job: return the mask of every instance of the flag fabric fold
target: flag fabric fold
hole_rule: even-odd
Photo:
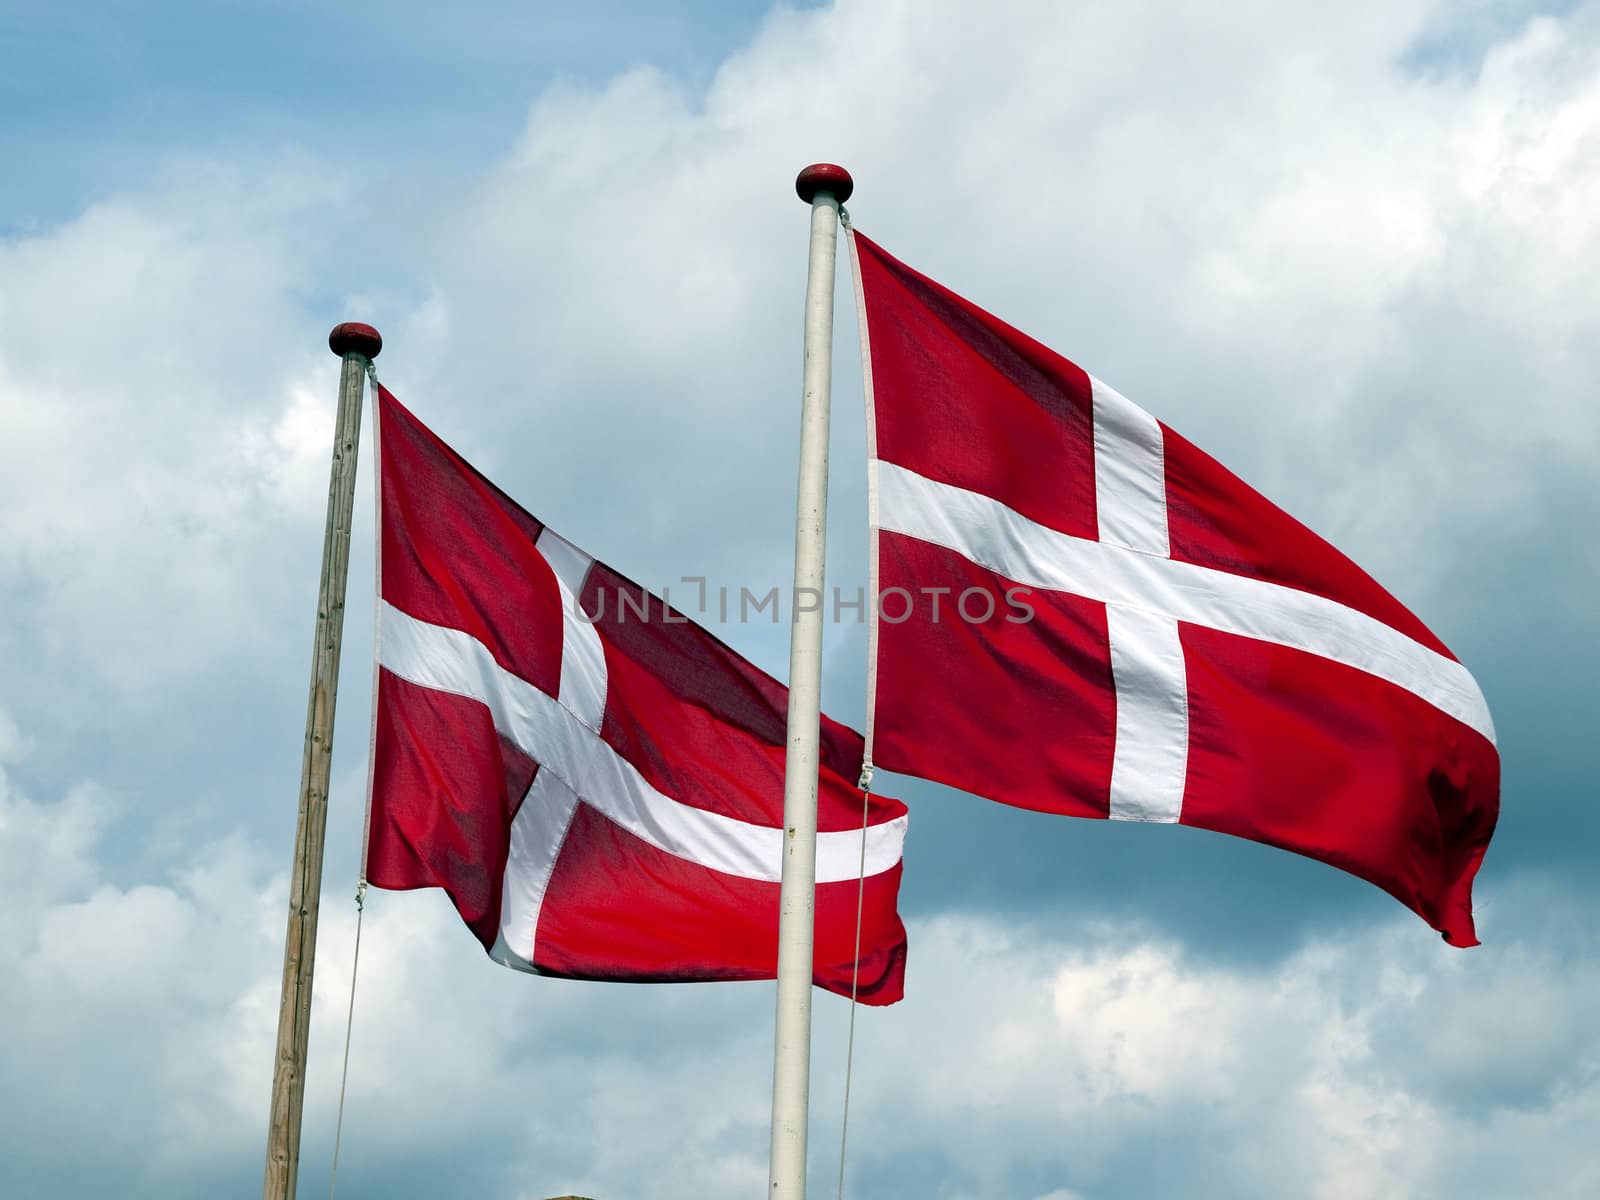
[[[379,647],[365,871],[371,884],[394,889],[441,887],[493,958],[513,968],[560,976],[633,982],[772,978],[776,971],[787,690],[682,614],[566,541],[510,500],[380,387],[375,405],[379,461]],[[814,981],[830,991],[850,995],[862,845],[861,734],[822,717]],[[902,995],[907,940],[896,909],[906,813],[900,802],[873,795],[868,802],[858,998],[887,1005]]]
[[[1476,944],[1470,887],[1498,818],[1499,763],[1490,716],[1476,681],[1429,629],[1349,559],[1111,387],[855,234],[850,237],[867,374],[874,589],[868,743],[872,763],[1014,805],[1068,815],[1197,826],[1278,846],[1333,864],[1385,888],[1456,945]]]

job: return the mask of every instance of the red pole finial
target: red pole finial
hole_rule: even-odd
[[[848,171],[836,164],[816,163],[804,168],[797,177],[795,185],[797,194],[806,204],[811,204],[818,192],[829,191],[840,204],[844,203],[853,192],[853,180]]]
[[[328,342],[332,352],[342,358],[349,353],[357,353],[371,360],[379,354],[383,344],[381,336],[374,326],[358,322],[345,322],[334,327],[329,336]]]

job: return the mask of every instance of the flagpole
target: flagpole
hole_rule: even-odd
[[[808,275],[805,304],[802,407],[791,640],[784,805],[785,842],[781,876],[769,1196],[773,1200],[804,1200],[805,1190],[813,957],[820,695],[834,280],[839,206],[853,191],[852,178],[841,166],[815,163],[798,174],[796,191],[812,207]]]
[[[354,322],[337,325],[329,335],[329,347],[342,361],[318,604],[288,914],[263,1193],[264,1200],[294,1200],[296,1192],[308,1036],[334,722],[362,406],[367,369],[383,345],[377,329]]]

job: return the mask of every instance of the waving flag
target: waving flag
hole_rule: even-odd
[[[650,981],[773,978],[776,969],[787,691],[683,615],[567,542],[508,499],[380,387],[377,404],[380,484],[380,628],[373,766],[366,868],[371,883],[394,889],[441,887],[495,960],[522,970],[589,979]],[[858,881],[862,855],[861,735],[822,718],[814,981],[848,996],[855,958]],[[896,908],[906,816],[901,803],[873,796],[866,829],[859,999],[883,1005],[902,998],[906,941]]]
[[[1385,888],[1456,945],[1476,944],[1469,891],[1498,814],[1499,764],[1490,717],[1477,683],[1436,636],[1349,559],[1100,380],[855,235],[852,243],[868,370],[877,613],[868,747],[874,763],[1022,807],[1078,816],[1193,825],[1283,847],[1333,864]]]

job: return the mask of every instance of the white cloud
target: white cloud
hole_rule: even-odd
[[[151,713],[150,693],[191,689],[230,659],[235,668],[270,655],[258,638],[285,583],[284,561],[314,563],[317,495],[304,462],[308,363],[325,361],[295,294],[315,279],[313,218],[336,209],[339,197],[324,168],[290,160],[249,176],[213,168],[177,168],[156,192],[109,199],[59,228],[0,245],[0,550],[0,592],[30,619],[0,632],[9,668],[4,686],[13,706],[26,694],[34,722],[110,726]],[[312,493],[285,501],[271,485],[291,481]],[[294,534],[313,544],[309,553],[294,553]]]
[[[798,162],[827,154],[856,164],[858,222],[895,250],[1093,367],[1352,549],[1406,598],[1455,607],[1484,537],[1515,539],[1552,521],[1550,489],[1600,450],[1589,345],[1599,331],[1584,292],[1600,245],[1595,163],[1600,77],[1587,12],[1532,22],[1469,71],[1420,73],[1403,65],[1412,42],[1448,18],[1432,4],[1365,4],[1318,12],[1256,2],[1192,18],[1160,4],[1068,9],[1013,0],[976,19],[960,5],[857,4],[772,16],[754,42],[724,63],[702,96],[645,67],[596,88],[560,85],[535,102],[520,140],[465,196],[402,228],[359,207],[378,193],[307,159],[174,169],[152,192],[108,199],[67,224],[1,247],[0,580],[37,614],[30,638],[54,669],[28,673],[34,699],[69,720],[84,709],[62,675],[137,707],[151,685],[192,683],[228,652],[276,659],[251,637],[288,619],[291,587],[313,562],[331,366],[319,346],[329,290],[394,316],[384,368],[396,389],[538,513],[652,582],[707,570],[764,588],[784,575],[803,221],[786,188]],[[859,578],[860,439],[848,309],[841,311],[835,565]],[[9,635],[23,672],[37,660]]]
[[[23,735],[11,717],[4,709],[0,709],[0,764],[19,762],[31,752],[34,744],[32,739]]]
[[[944,1196],[1015,1196],[1019,1181],[1050,1176],[1086,1196],[1151,1194],[1360,1197],[1500,1194],[1470,1180],[1514,1173],[1525,1149],[1495,1135],[1505,1122],[1555,1131],[1600,1110],[1600,1042],[1593,1033],[1531,1013],[1511,1040],[1499,1036],[1491,998],[1502,988],[1551,997],[1540,1010],[1581,1003],[1600,980],[1592,965],[1515,947],[1461,956],[1417,937],[1408,923],[1309,946],[1285,960],[1247,969],[1200,961],[1177,947],[1121,928],[1072,938],[1008,935],[990,922],[955,920],[916,927],[910,997],[902,1013],[874,1015],[857,1064],[870,1072],[856,1162],[875,1195],[897,1165],[931,1151]],[[1557,1055],[1563,1065],[1540,1074],[1549,1090],[1524,1108],[1482,1107],[1473,1098],[1476,1088],[1522,1066],[1530,1052],[1542,1066]],[[1588,1159],[1576,1150],[1538,1161],[1539,1195],[1580,1197],[1596,1178]],[[1457,1038],[1474,1046],[1471,1079],[1461,1073]],[[1450,1030],[1439,1038],[1416,1038],[1427,1029]],[[1129,1162],[1150,1160],[1129,1178]]]
[[[971,916],[914,921],[907,1002],[860,1014],[850,1172],[860,1194],[984,1198],[1185,1194],[1199,1197],[1505,1195],[1494,1182],[1527,1176],[1549,1198],[1588,1196],[1598,1180],[1579,1130],[1600,1116],[1600,1037],[1586,1018],[1600,970],[1568,935],[1581,910],[1533,889],[1499,894],[1495,909],[1530,915],[1471,953],[1444,949],[1405,914],[1371,931],[1318,939],[1282,960],[1242,966],[1207,959],[1137,927],[1086,924],[1053,931]],[[745,1196],[764,1177],[771,991],[754,985],[635,988],[529,979],[490,965],[438,893],[371,893],[359,983],[343,1172],[353,1195],[410,1174],[441,1194],[541,1196],[560,1190],[711,1198]],[[0,777],[0,932],[13,968],[0,983],[12,1035],[0,1049],[0,1073],[32,1098],[0,1141],[39,1178],[121,1176],[131,1155],[142,1165],[133,1191],[191,1195],[251,1179],[264,1125],[286,884],[241,837],[194,847],[188,867],[118,884],[98,861],[118,807],[90,783],[52,804],[31,801]],[[354,917],[333,883],[324,896],[306,1114],[305,1180],[325,1169],[336,1101]],[[812,1171],[829,1176],[845,1007],[819,996]]]
[[[860,1013],[850,1176],[857,1194],[1001,1200],[1176,1193],[1201,1197],[1506,1195],[1492,1182],[1527,1175],[1548,1198],[1588,1196],[1598,1179],[1579,1130],[1600,1115],[1600,1037],[1581,1017],[1600,980],[1594,961],[1548,939],[1576,910],[1567,909],[1520,941],[1460,954],[1420,935],[1408,916],[1370,932],[1312,943],[1285,960],[1244,967],[1208,961],[1134,928],[1102,926],[1043,932],[970,917],[913,922],[909,998],[901,1007]],[[634,988],[529,979],[490,965],[437,893],[372,894],[364,938],[342,1174],[351,1195],[365,1194],[399,1171],[442,1193],[541,1197],[561,1191],[715,1198],[744,1196],[764,1178],[771,992],[756,985]],[[117,1174],[137,1152],[142,1189],[180,1196],[208,1180],[250,1181],[264,1123],[284,886],[238,841],[198,849],[195,867],[161,881],[118,886],[99,878],[88,828],[105,807],[82,801],[33,807],[8,793],[4,845],[12,853],[51,859],[65,887],[33,897],[32,881],[0,876],[0,906],[28,914],[9,942],[17,968],[0,987],[15,1035],[0,1051],[5,1076],[34,1097],[29,1112],[6,1129],[8,1152],[43,1170]],[[327,896],[312,1033],[304,1186],[327,1167],[354,925],[348,904]],[[812,1172],[831,1178],[844,1005],[819,997]],[[87,1123],[97,1136],[81,1146],[60,1138]],[[1512,1081],[1515,1101],[1484,1103]]]
[[[856,165],[858,224],[921,267],[1093,367],[1354,551],[1408,599],[1453,604],[1482,537],[1516,538],[1554,502],[1534,476],[1572,474],[1600,448],[1588,346],[1600,331],[1581,291],[1600,250],[1595,153],[1600,71],[1587,15],[1539,20],[1489,50],[1480,70],[1427,72],[1405,65],[1410,46],[1449,15],[1427,3],[1357,5],[1319,11],[1256,3],[1208,12],[1202,24],[1171,5],[1057,8],[1020,2],[990,7],[980,21],[959,5],[844,4],[826,11],[774,14],[757,40],[725,62],[702,98],[646,68],[594,89],[559,87],[535,103],[519,145],[482,182],[433,247],[433,305],[477,353],[429,356],[396,383],[540,512],[595,545],[619,547],[647,578],[672,579],[684,563],[779,575],[782,546],[744,531],[784,526],[789,459],[804,226],[786,188],[798,163],[827,155]],[[849,308],[840,311],[838,510],[860,506]],[[609,495],[597,508],[591,483],[604,478]]]
[[[1352,551],[1445,632],[1488,629],[1509,660],[1541,647],[1531,604],[1508,617],[1484,600],[1487,563],[1508,546],[1562,545],[1528,589],[1569,600],[1571,626],[1592,629],[1591,470],[1600,444],[1592,287],[1600,258],[1600,47],[1593,4],[1513,28],[1477,61],[1418,64],[1416,39],[1448,40],[1456,9],[1427,3],[1168,5],[904,3],[775,13],[700,93],[651,68],[540,95],[514,145],[463,195],[444,197],[426,162],[396,165],[380,187],[303,156],[179,167],[55,227],[0,241],[0,593],[10,617],[0,633],[0,786],[0,1003],[18,1033],[0,1052],[7,1093],[35,1097],[0,1140],[45,1194],[95,1168],[128,1193],[212,1195],[254,1185],[276,1013],[287,849],[335,370],[321,343],[331,315],[375,318],[389,338],[380,369],[397,392],[519,499],[620,568],[652,582],[700,572],[765,589],[787,570],[805,224],[788,182],[807,160],[836,157],[857,171],[856,222],[899,254],[1106,376]],[[1222,965],[1152,932],[1091,928],[1072,940],[974,917],[917,924],[912,1001],[864,1018],[852,1173],[863,1194],[1099,1200],[1116,1195],[1594,1195],[1600,1186],[1580,1152],[1600,1111],[1586,935],[1576,917],[1464,956],[1421,945],[1414,925],[1335,936],[1267,966]],[[355,1182],[436,1171],[439,1193],[749,1196],[764,1176],[768,997],[760,988],[622,989],[531,981],[491,969],[436,896],[377,897],[366,932],[345,1169]],[[327,1156],[352,921],[330,882],[319,960],[306,1183]],[[859,387],[847,306],[838,333],[833,573],[862,578]],[[332,849],[357,840],[366,616],[352,599]],[[816,1168],[827,1178],[834,1068],[819,1059]],[[781,663],[782,630],[733,630],[740,646]],[[824,1001],[820,1028],[837,1045],[839,1007]],[[1537,825],[1543,797],[1528,796],[1516,820]],[[929,805],[923,836],[954,836]],[[1506,912],[1547,903],[1501,891]]]
[[[205,1112],[213,1125],[207,1138],[184,1138],[188,1165],[200,1174],[225,1162],[244,1134],[239,1112],[215,1104],[215,1070],[195,1070],[196,1049],[238,985],[237,966],[249,958],[250,943],[238,941],[236,902],[258,887],[248,851],[238,843],[196,847],[195,858],[210,865],[173,880],[119,885],[108,880],[99,858],[120,806],[93,783],[76,784],[59,802],[35,803],[0,776],[0,942],[11,965],[0,984],[0,1001],[8,1015],[9,1035],[0,1051],[0,1073],[29,1103],[16,1108],[2,1136],[8,1159],[47,1179],[84,1165],[103,1168],[112,1161],[148,1163],[147,1146],[167,1144],[184,1112]],[[227,888],[203,894],[197,884],[209,869]]]

